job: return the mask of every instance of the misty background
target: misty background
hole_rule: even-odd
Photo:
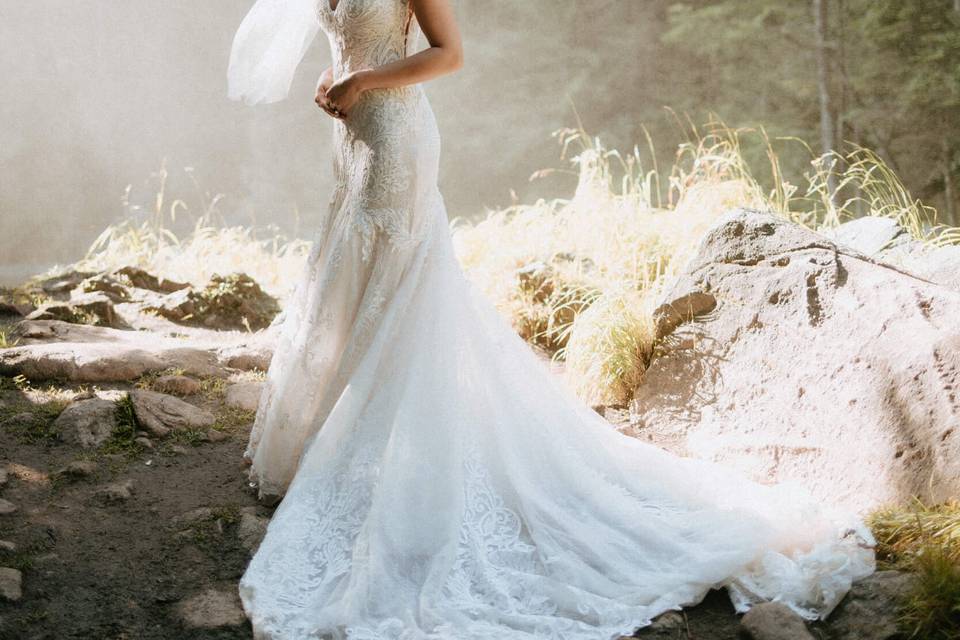
[[[850,139],[879,150],[915,192],[951,215],[957,166],[957,110],[960,103],[959,0],[780,0],[728,0],[679,2],[668,0],[452,0],[465,41],[465,69],[426,85],[443,137],[441,186],[451,217],[475,218],[510,201],[569,195],[576,179],[562,172],[530,183],[529,176],[539,168],[563,166],[552,131],[577,124],[574,107],[586,129],[612,147],[645,146],[644,125],[667,163],[684,134],[664,105],[701,123],[714,111],[732,126],[763,126],[775,136],[797,136],[821,148],[824,118],[833,124],[834,145]],[[162,184],[167,204],[179,198],[197,216],[216,194],[224,194],[217,207],[227,224],[276,225],[285,235],[311,237],[331,190],[331,120],[311,103],[316,79],[329,62],[328,44],[321,32],[300,68],[289,100],[252,109],[226,99],[225,73],[232,36],[253,0],[30,0],[0,0],[0,284],[11,284],[52,264],[77,260],[106,225],[151,209]],[[810,155],[792,151],[785,164],[788,171],[803,172]],[[817,23],[814,7],[825,3],[826,24]]]

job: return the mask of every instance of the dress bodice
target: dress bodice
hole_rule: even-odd
[[[330,8],[330,0],[316,0],[319,23],[329,38],[335,75],[365,67],[375,67],[404,57],[414,51],[420,31],[413,16],[409,0],[339,0],[335,8]]]

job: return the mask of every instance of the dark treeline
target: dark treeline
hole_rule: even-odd
[[[771,135],[797,136],[809,142],[818,153],[832,148],[841,151],[851,142],[874,149],[899,173],[914,194],[939,207],[942,221],[959,224],[957,185],[960,174],[960,16],[960,0],[739,0],[664,2],[666,24],[661,41],[683,71],[668,100],[674,107],[703,115],[704,110],[716,111],[730,125],[764,125]]]

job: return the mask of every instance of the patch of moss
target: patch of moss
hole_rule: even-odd
[[[24,444],[51,445],[59,443],[63,437],[55,424],[56,419],[70,401],[57,398],[42,403],[24,402],[15,403],[0,410],[0,420],[8,431],[17,437],[18,441]],[[31,414],[31,419],[12,422],[10,418],[23,413]],[[16,386],[17,390],[22,390],[22,386]]]
[[[119,454],[131,458],[136,457],[143,451],[143,447],[136,441],[138,425],[132,401],[129,395],[125,394],[114,402],[117,423],[108,439],[99,447],[99,451],[104,454]]]
[[[230,529],[236,526],[240,518],[240,509],[234,503],[213,508],[210,515],[204,518],[196,520],[189,525],[188,530],[190,540],[199,547],[212,552],[217,551]]]
[[[227,433],[236,433],[243,427],[254,421],[257,412],[235,407],[223,407],[217,414],[213,429]]]
[[[198,428],[189,428],[185,429],[177,429],[172,431],[167,437],[167,443],[172,444],[188,445],[195,447],[201,445],[206,439],[206,431]]]

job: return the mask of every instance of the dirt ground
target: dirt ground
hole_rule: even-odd
[[[241,459],[247,425],[242,426],[220,442],[158,443],[154,449],[108,453],[83,449],[36,427],[27,432],[8,421],[29,399],[6,378],[0,396],[0,408],[7,421],[0,429],[0,464],[8,469],[8,482],[0,490],[0,497],[17,505],[17,511],[0,517],[0,538],[18,545],[15,553],[0,551],[0,565],[20,569],[23,574],[23,597],[18,603],[0,602],[0,640],[225,640],[253,638],[248,622],[234,619],[214,628],[197,628],[184,623],[180,608],[183,603],[211,588],[232,594],[250,556],[238,537],[238,515],[241,509],[256,509],[258,515],[269,517],[271,510],[258,504],[247,483]],[[724,593],[711,593],[702,605],[673,618],[671,624],[641,632],[637,637],[712,640],[734,640],[737,636],[737,619]],[[97,495],[99,489],[132,480],[130,497],[107,502]],[[92,462],[96,468],[87,476],[69,477],[56,473],[78,459]],[[221,400],[188,396],[188,401],[216,411]]]

